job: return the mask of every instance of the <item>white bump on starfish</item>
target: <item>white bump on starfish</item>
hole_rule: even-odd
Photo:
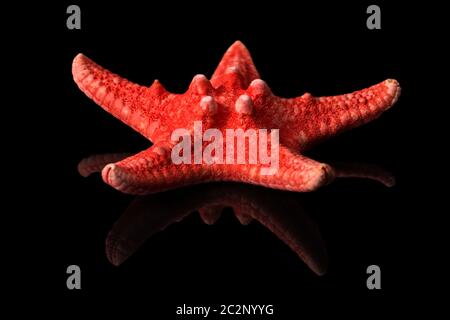
[[[303,99],[308,100],[313,98],[313,96],[309,93],[307,92],[303,94],[302,97]]]
[[[250,114],[253,112],[253,102],[251,98],[247,95],[244,94],[244,95],[239,96],[235,103],[235,107],[236,111],[240,114],[245,114],[249,115]]]
[[[150,87],[149,89],[151,93],[157,96],[161,96],[163,94],[167,92],[166,90],[159,81],[158,79],[155,79],[153,83]]]
[[[260,79],[254,79],[250,84],[247,90],[248,91],[255,96],[259,95],[263,95],[268,94],[271,92],[266,82]]]
[[[203,75],[201,74],[197,74],[199,75],[194,76],[190,86],[190,90],[200,95],[206,95],[213,89],[211,84],[209,80]]]
[[[204,112],[208,112],[212,114],[216,113],[217,111],[217,104],[215,100],[212,96],[206,96],[202,98],[200,102],[200,106]]]

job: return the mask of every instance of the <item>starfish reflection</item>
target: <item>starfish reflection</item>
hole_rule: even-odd
[[[204,222],[209,225],[214,224],[219,218],[223,209],[230,206],[241,224],[246,225],[253,220],[258,221],[292,249],[309,268],[318,275],[323,275],[326,271],[328,262],[326,250],[321,235],[317,226],[304,210],[302,204],[304,195],[245,184],[231,183],[212,183],[173,190],[162,193],[136,197],[120,218],[114,224],[106,240],[106,253],[109,260],[112,264],[118,266],[131,256],[148,238],[175,222],[179,221],[190,214],[197,211]],[[342,165],[334,165],[338,177],[359,177],[372,179],[380,182],[387,186],[391,186],[395,183],[393,177],[378,166],[368,165]]]

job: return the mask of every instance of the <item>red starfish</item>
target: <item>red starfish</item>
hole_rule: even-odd
[[[299,153],[320,140],[331,137],[345,130],[356,127],[376,118],[396,102],[400,94],[400,88],[397,81],[389,79],[366,89],[339,96],[316,98],[307,93],[297,98],[287,99],[273,95],[266,83],[261,79],[245,46],[239,41],[233,44],[225,54],[209,82],[203,74],[195,76],[188,90],[183,94],[168,93],[157,80],[149,87],[140,86],[109,72],[81,54],[74,58],[72,71],[75,82],[84,93],[107,111],[153,142],[151,148],[112,164],[107,164],[102,171],[103,180],[119,191],[134,194],[145,194],[210,181],[236,181],[295,191],[311,191],[332,180],[334,175],[331,167],[308,158]],[[273,175],[261,175],[262,164],[173,164],[171,157],[171,150],[177,142],[171,140],[172,131],[181,128],[192,129],[195,121],[202,121],[203,131],[209,128],[218,128],[225,136],[225,129],[280,129],[279,170]]]

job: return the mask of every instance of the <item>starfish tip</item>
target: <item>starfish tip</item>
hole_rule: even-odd
[[[74,58],[72,64],[72,70],[76,70],[80,67],[84,65],[88,62],[90,62],[90,59],[82,53],[78,53]]]
[[[117,267],[121,265],[128,257],[128,255],[122,250],[122,246],[120,245],[120,241],[113,236],[111,232],[110,232],[107,237],[105,245],[106,249],[106,255],[109,262],[113,265]]]
[[[396,184],[396,180],[394,176],[390,175],[385,179],[386,180],[381,181],[386,187],[390,188],[395,186]]]
[[[78,53],[74,58],[73,62],[74,61],[79,61],[87,57],[82,53]]]
[[[239,41],[236,41],[229,47],[224,56],[226,57],[228,56],[241,57],[245,59],[251,59],[251,55],[249,51],[245,45],[242,42],[238,40]]]
[[[315,169],[310,173],[309,177],[309,181],[307,189],[310,191],[312,191],[316,190],[322,186],[330,183],[334,180],[335,176],[335,172],[334,171],[329,165],[324,164],[319,167],[320,168]]]
[[[229,47],[232,48],[246,49],[245,45],[240,40],[237,40]]]
[[[307,264],[316,275],[321,276],[325,275],[327,270],[327,262],[323,262],[322,261],[323,265],[313,263]]]
[[[384,98],[387,103],[387,107],[389,108],[393,106],[397,101],[400,96],[401,90],[400,85],[397,80],[393,79],[388,79],[384,81],[385,88],[386,86],[385,96]]]
[[[385,82],[386,88],[387,86],[387,91],[388,95],[392,97],[391,105],[395,104],[397,101],[401,93],[401,89],[400,85],[398,81],[394,79],[387,79]]]
[[[102,173],[102,178],[104,182],[108,184],[114,188],[120,190],[120,188],[123,184],[122,173],[121,169],[115,164],[108,164],[103,168]]]
[[[83,177],[88,177],[90,174],[86,167],[85,161],[84,159],[78,163],[77,168],[78,173]]]

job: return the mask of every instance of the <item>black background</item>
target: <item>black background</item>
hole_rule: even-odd
[[[400,313],[407,308],[398,298],[414,294],[418,264],[415,252],[420,250],[420,243],[410,237],[415,231],[410,227],[422,217],[413,213],[417,188],[413,185],[418,179],[415,150],[423,148],[425,139],[416,128],[424,106],[420,79],[427,68],[418,49],[432,41],[421,30],[420,16],[429,14],[411,6],[380,2],[382,14],[382,30],[366,29],[366,8],[371,2],[355,4],[300,3],[295,5],[280,2],[251,4],[220,2],[216,3],[168,4],[125,1],[116,4],[79,1],[82,14],[82,30],[67,30],[65,9],[73,2],[63,2],[48,8],[45,33],[40,51],[46,56],[46,77],[53,79],[51,87],[52,98],[47,101],[40,126],[48,167],[44,178],[54,186],[38,199],[45,209],[41,221],[47,226],[42,233],[49,254],[45,264],[51,272],[47,284],[53,294],[78,310],[87,305],[100,306],[102,311],[123,308],[129,311],[144,308],[150,318],[157,314],[164,318],[175,318],[175,307],[184,303],[197,305],[242,304],[274,304],[276,316],[285,319],[297,318],[306,313],[366,316],[395,310]],[[389,78],[398,79],[403,93],[396,105],[375,121],[325,142],[306,153],[312,158],[326,162],[357,162],[378,164],[394,174],[397,181],[396,187],[387,188],[375,182],[362,180],[337,181],[312,194],[298,195],[313,220],[317,222],[327,246],[330,262],[327,274],[319,278],[284,244],[257,222],[242,227],[228,209],[214,226],[206,226],[195,213],[154,236],[120,267],[113,267],[106,258],[104,244],[108,231],[133,198],[113,190],[97,175],[84,179],[77,174],[76,166],[83,157],[96,153],[138,151],[148,147],[150,143],[104,111],[79,91],[71,77],[71,61],[79,51],[108,69],[136,83],[148,85],[157,77],[170,92],[185,92],[194,74],[202,73],[210,77],[226,49],[237,39],[247,46],[262,77],[278,96],[291,97],[308,92],[316,96],[341,94],[364,88]],[[380,265],[382,272],[382,290],[369,291],[366,287],[366,267],[372,264]],[[66,266],[78,264],[82,271],[82,290],[69,291],[66,287]]]

